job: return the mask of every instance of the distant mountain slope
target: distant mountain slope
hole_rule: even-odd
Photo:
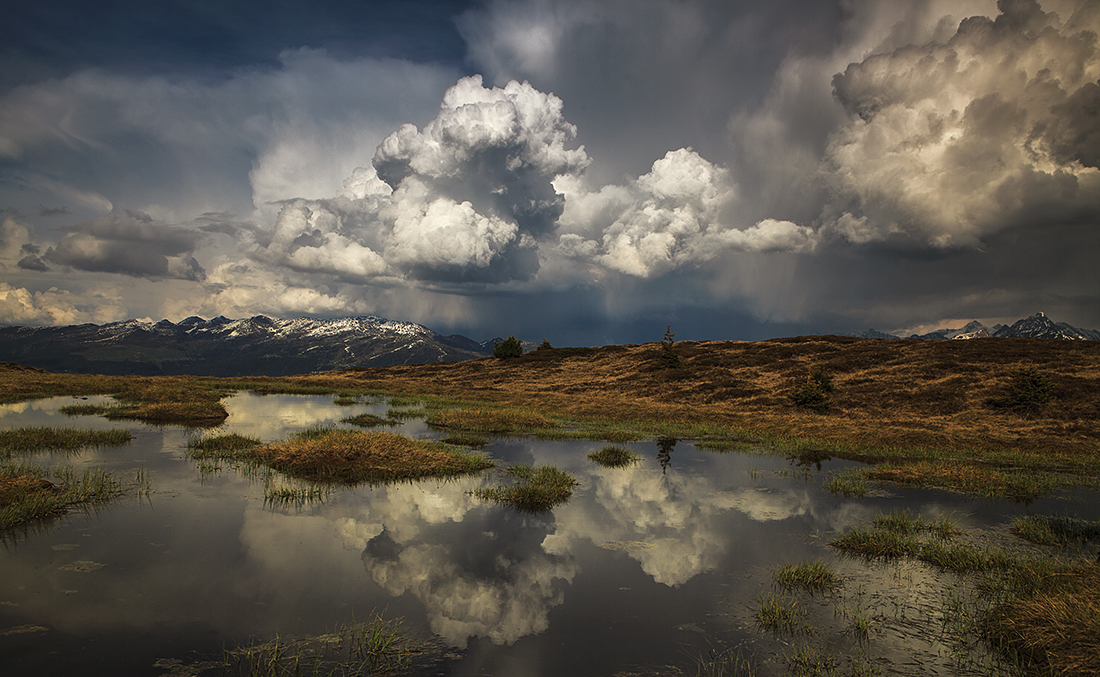
[[[942,328],[923,334],[914,334],[908,337],[929,340],[955,340],[990,337],[1007,338],[1033,338],[1075,340],[1100,340],[1100,330],[1081,329],[1065,323],[1056,323],[1049,319],[1042,311],[1032,316],[1019,320],[1010,326],[998,325],[990,328],[975,320],[960,328]],[[902,337],[885,333],[872,329],[850,335],[867,338],[888,338],[897,339]]]
[[[996,331],[993,335],[997,337],[1022,337],[1073,340],[1100,340],[1100,332],[1093,330],[1085,330],[1074,327],[1066,323],[1056,323],[1046,317],[1044,313],[1040,312],[1035,315],[1018,321],[1008,327],[1003,327]]]
[[[280,320],[260,315],[234,321],[221,316],[208,320],[192,316],[176,324],[166,320],[155,323],[133,320],[102,325],[89,324],[57,327],[0,327],[0,361],[15,362],[56,372],[160,375],[187,374],[217,376],[286,375],[353,367],[368,367],[464,360],[489,355],[478,342],[459,335],[443,336],[419,324],[370,316],[323,320],[306,319]]]

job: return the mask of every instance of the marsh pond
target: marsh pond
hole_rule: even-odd
[[[623,467],[603,467],[587,457],[606,443],[492,437],[480,451],[498,468],[455,478],[319,489],[262,470],[191,458],[187,445],[198,437],[235,433],[273,442],[314,426],[351,427],[341,420],[355,414],[388,412],[384,399],[337,404],[332,397],[238,394],[223,400],[230,415],[221,428],[202,431],[64,415],[62,406],[110,400],[54,398],[0,407],[0,427],[61,426],[132,431],[129,444],[30,457],[36,463],[105,468],[121,476],[143,467],[148,486],[101,507],[6,532],[0,555],[0,662],[8,675],[73,675],[370,674],[539,676],[544,675],[926,675],[1014,674],[979,637],[972,622],[986,603],[973,579],[912,558],[868,559],[847,554],[832,545],[842,534],[871,525],[877,516],[905,514],[951,525],[952,539],[1015,553],[1037,548],[1010,533],[1013,520],[1028,514],[1100,519],[1098,493],[1078,488],[1022,504],[935,490],[874,485],[861,497],[826,491],[827,483],[857,464],[819,455],[789,456],[751,448],[720,454],[685,440],[653,440],[621,444],[639,458]],[[557,466],[579,481],[569,501],[544,512],[524,512],[473,495],[506,467],[517,464]],[[776,572],[803,563],[821,565],[831,577],[824,586],[781,581]],[[415,438],[436,439],[444,435],[409,416],[387,429]]]

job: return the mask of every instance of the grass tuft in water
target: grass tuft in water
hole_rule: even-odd
[[[953,543],[940,539],[933,539],[922,543],[916,555],[920,560],[943,569],[959,573],[966,573],[982,571],[991,566],[992,561],[988,553],[969,543]]]
[[[810,633],[814,630],[807,623],[808,612],[799,602],[796,598],[784,595],[770,595],[759,600],[755,613],[755,620],[760,627],[776,634],[790,633],[788,634]]]
[[[867,493],[867,468],[849,468],[835,473],[831,473],[824,483],[823,488],[831,494],[847,497],[864,497]]]
[[[707,655],[697,657],[695,663],[695,677],[755,677],[757,673],[755,665],[747,658],[743,656],[740,650],[727,649],[723,651],[717,651],[712,648]]]
[[[132,438],[130,431],[118,429],[104,431],[59,427],[27,427],[0,431],[0,457],[10,458],[16,454],[26,454],[44,451],[75,451],[83,448],[109,446],[119,446],[129,443]]]
[[[1012,527],[1012,532],[1021,538],[1040,545],[1061,546],[1100,540],[1100,521],[1090,521],[1068,516],[1033,515],[1016,518]]]
[[[397,422],[410,420],[423,419],[427,417],[428,413],[424,408],[417,407],[411,408],[398,408],[390,407],[387,411],[387,417],[390,421]]]
[[[486,434],[521,434],[526,435],[552,431],[560,426],[538,412],[517,408],[505,409],[456,409],[435,411],[425,420],[428,425],[436,428]]]
[[[0,530],[6,530],[30,522],[60,515],[72,508],[99,505],[115,499],[127,491],[136,488],[138,492],[148,494],[150,487],[142,469],[128,479],[118,479],[111,473],[100,468],[88,468],[78,475],[71,466],[51,468],[24,464],[0,465]]]
[[[513,480],[512,484],[476,489],[471,492],[476,497],[512,506],[520,512],[537,513],[547,511],[558,505],[565,503],[571,498],[573,489],[578,483],[574,477],[554,466],[535,466],[517,465],[505,469],[502,473]]]
[[[948,538],[956,533],[956,521],[946,516],[934,521],[927,520],[921,515],[912,513],[908,510],[894,510],[887,513],[881,513],[875,516],[872,522],[875,529],[883,530],[905,535],[917,534],[923,532],[928,532],[940,538]]]
[[[440,439],[442,443],[458,446],[463,446],[475,448],[481,448],[488,445],[488,440],[484,437],[473,435],[467,435],[459,434],[450,436]]]
[[[787,564],[772,571],[773,584],[788,589],[802,589],[811,592],[817,592],[835,589],[843,585],[843,580],[833,572],[830,566],[818,560],[810,562],[805,562],[794,564]]]
[[[492,462],[478,455],[458,451],[441,443],[414,439],[391,432],[342,430],[323,427],[313,427],[302,431],[285,442],[260,446],[256,445],[210,452],[202,451],[202,455],[265,466],[295,478],[308,481],[347,484],[366,483],[379,484],[429,477],[451,476],[476,472],[492,466]],[[199,459],[193,446],[191,456]]]
[[[826,648],[810,646],[795,646],[790,653],[786,656],[788,665],[788,674],[792,677],[832,677],[838,675],[839,663],[832,651]]]
[[[264,487],[264,504],[273,507],[294,507],[298,508],[315,503],[322,503],[334,492],[331,486],[310,485],[302,487],[294,487],[282,486],[278,487],[268,486]]]
[[[832,545],[840,550],[870,558],[895,558],[913,554],[919,551],[920,544],[916,537],[891,531],[879,529],[861,529],[857,528],[850,531],[837,538]]]
[[[320,636],[289,639],[278,637],[266,642],[252,642],[224,652],[222,663],[223,674],[247,677],[318,677],[334,675],[371,675],[401,672],[409,669],[414,658],[423,651],[422,645],[408,636],[401,619],[387,620],[375,612],[369,621],[357,622],[337,628],[334,632]]]
[[[59,413],[72,417],[81,416],[89,416],[102,415],[111,409],[112,405],[100,404],[80,404],[78,405],[68,405],[59,408]]]
[[[588,458],[599,465],[610,468],[621,468],[636,463],[639,457],[633,452],[622,447],[608,445],[597,451],[592,452],[587,455]]]
[[[394,422],[368,413],[364,413],[356,416],[344,418],[340,421],[361,427],[368,428],[390,425]]]
[[[258,438],[232,433],[224,435],[209,437],[191,441],[188,446],[190,450],[190,455],[195,458],[222,456],[230,452],[243,451],[262,445],[262,441]]]

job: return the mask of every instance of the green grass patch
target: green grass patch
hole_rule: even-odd
[[[115,405],[99,404],[79,404],[77,405],[68,405],[59,408],[58,412],[71,417],[103,415]]]
[[[396,433],[310,428],[281,443],[230,450],[214,455],[227,459],[254,463],[268,467],[294,478],[318,482],[348,484],[368,483],[380,484],[431,477],[451,476],[476,472],[492,466],[490,461],[481,456],[457,451],[441,443],[409,438]]]
[[[785,595],[770,595],[759,599],[754,615],[757,625],[763,629],[778,634],[786,633],[790,634],[809,633],[814,630],[807,622],[808,612],[800,603],[797,598]]]
[[[428,425],[435,428],[487,434],[508,435],[528,435],[543,431],[549,431],[559,428],[558,424],[539,413],[523,409],[457,409],[436,411],[425,420]]]
[[[755,664],[748,658],[743,655],[740,650],[730,649],[719,651],[711,649],[708,654],[695,657],[695,677],[755,677],[757,673]]]
[[[933,461],[923,460],[901,463],[885,463],[869,470],[866,475],[873,480],[923,487],[940,487],[988,497],[1004,497],[1019,500],[1034,500],[1059,488],[1062,484],[1060,477],[1023,468],[1000,469],[990,464],[989,459],[981,465],[952,459],[938,459]]]
[[[1100,521],[1089,521],[1068,516],[1028,515],[1015,519],[1011,531],[1021,538],[1040,545],[1059,546],[1100,541]]]
[[[520,512],[537,513],[547,511],[558,505],[565,503],[571,498],[573,489],[578,483],[574,477],[554,466],[539,466],[515,465],[504,470],[503,474],[512,480],[511,484],[502,484],[492,487],[475,489],[470,493],[480,498],[512,506]]]
[[[917,538],[913,536],[880,529],[854,529],[835,539],[831,545],[845,552],[871,558],[895,558],[914,554],[919,551],[920,543]]]
[[[253,437],[233,433],[222,435],[193,440],[188,445],[191,458],[231,458],[235,452],[250,450],[263,444],[261,439]]]
[[[868,493],[867,480],[868,468],[848,468],[835,473],[831,472],[822,485],[825,490],[834,495],[848,497],[863,497]]]
[[[355,396],[341,394],[334,398],[333,404],[337,406],[352,406],[360,404],[360,400]]]
[[[341,419],[342,422],[366,428],[376,427],[388,425],[392,425],[393,421],[368,413],[364,413],[359,415]]]
[[[132,488],[148,491],[148,484],[142,471],[138,471],[131,479],[118,479],[111,473],[100,468],[86,468],[79,474],[70,466],[52,468],[18,464],[0,465],[0,530],[6,530],[35,521],[58,516],[75,507],[93,506],[110,502]]]
[[[788,589],[800,589],[812,592],[820,592],[840,588],[843,584],[843,580],[833,572],[830,566],[819,560],[809,562],[787,564],[772,571],[773,584]]]
[[[599,465],[610,468],[619,468],[631,465],[637,462],[639,458],[637,454],[625,448],[612,445],[608,445],[597,451],[591,452],[587,455],[588,458]]]
[[[264,486],[264,498],[265,504],[274,507],[293,507],[300,508],[308,504],[321,503],[333,493],[332,485],[318,485],[314,484],[307,486],[292,487],[288,486]]]
[[[829,649],[823,647],[809,646],[795,646],[786,657],[788,666],[788,674],[792,677],[838,677],[840,664],[833,652]]]
[[[994,565],[994,560],[987,552],[971,544],[946,541],[942,539],[931,539],[921,543],[919,550],[915,554],[922,561],[940,568],[957,573],[969,573],[983,571]]]
[[[456,446],[462,446],[476,448],[481,448],[489,444],[488,438],[474,435],[458,434],[442,438],[439,442]]]
[[[402,619],[388,620],[373,612],[369,620],[342,626],[330,633],[314,637],[288,638],[277,637],[265,642],[253,642],[225,650],[223,656],[222,674],[246,677],[326,677],[332,675],[368,675],[402,673],[410,668],[414,658],[423,652],[423,645],[406,631]]]
[[[928,520],[919,514],[915,514],[908,510],[893,510],[886,513],[880,513],[873,518],[872,523],[875,529],[885,530],[906,535],[928,532],[941,538],[947,538],[957,533],[956,527],[957,522],[946,516],[936,520]]]
[[[396,408],[392,407],[387,410],[387,418],[393,421],[405,421],[410,420],[423,419],[428,416],[428,411],[422,407],[410,408]]]
[[[129,443],[133,437],[130,431],[120,429],[101,431],[62,427],[25,427],[0,431],[0,457],[9,458],[17,454],[27,454],[45,451],[74,451],[85,448],[123,445]]]

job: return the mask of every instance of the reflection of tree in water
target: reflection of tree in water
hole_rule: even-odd
[[[791,454],[787,456],[787,460],[793,465],[804,468],[809,468],[816,465],[816,471],[821,471],[823,461],[831,460],[832,456],[828,451],[821,449],[803,449],[796,453]]]
[[[657,457],[662,469],[662,474],[665,474],[671,463],[671,454],[675,447],[678,439],[672,438],[661,437],[657,439],[658,451]]]

